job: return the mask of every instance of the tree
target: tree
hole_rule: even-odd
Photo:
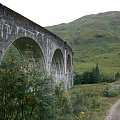
[[[115,75],[115,80],[118,80],[120,77],[120,73],[118,71]]]
[[[81,83],[81,77],[80,73],[74,72],[74,85],[82,84]]]
[[[30,57],[29,59],[28,57],[28,61],[22,61],[22,59],[20,55],[19,56],[17,51],[16,53],[15,50],[14,45],[8,52],[4,58],[4,62],[0,66],[0,120],[68,120],[66,119],[72,120],[73,116],[71,106],[71,102],[65,91],[61,85],[56,85],[53,78],[47,74],[45,70],[41,67],[41,63],[37,63],[39,64],[30,66],[32,61],[29,61]]]
[[[97,83],[101,81],[101,75],[98,64],[96,64],[96,67],[89,71],[86,71],[81,74],[81,75],[77,73],[75,75],[74,80],[74,84],[81,84],[79,83],[84,84],[90,84]]]
[[[63,120],[72,119],[72,114],[70,100],[66,97],[64,89],[63,90],[61,86],[55,85],[54,81],[51,76],[48,76],[46,72],[42,70],[38,67],[28,68],[27,69],[28,65],[22,66],[22,67],[14,63],[10,63],[8,64],[4,64],[0,66],[0,120],[27,120]]]
[[[100,82],[101,76],[98,64],[96,64],[95,72],[96,78],[95,82],[97,83]]]
[[[51,117],[51,112],[52,106],[51,104],[53,100],[52,91],[52,78],[48,77],[47,74],[46,74],[35,68],[30,71],[27,71],[25,72],[22,67],[19,66],[14,63],[9,63],[11,64],[4,64],[1,66],[0,75],[0,99],[0,119],[3,120],[7,119],[12,120],[16,120],[14,119],[21,120],[19,119],[26,120],[34,120],[38,119],[43,120],[49,120],[50,115]]]

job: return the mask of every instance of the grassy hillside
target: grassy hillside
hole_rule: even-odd
[[[74,21],[69,23],[65,23],[53,26],[47,27],[46,28],[60,37],[64,40],[68,42],[68,44],[72,47],[74,54],[74,71],[82,72],[90,69],[95,66],[96,63],[98,63],[101,70],[103,72],[106,74],[113,74],[117,72],[120,72],[120,12],[116,11],[112,12],[109,12],[96,14],[85,16]]]

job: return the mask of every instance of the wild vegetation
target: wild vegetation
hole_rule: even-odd
[[[61,84],[55,84],[54,79],[50,76],[48,76],[44,69],[40,66],[31,66],[30,68],[31,61],[23,61],[23,59],[17,50],[13,45],[6,53],[4,57],[3,62],[0,66],[0,120],[49,120],[101,120],[105,119],[106,114],[111,105],[120,97],[120,32],[119,28],[120,24],[120,12],[109,12],[105,13],[101,13],[96,15],[92,15],[86,16],[67,24],[62,24],[46,28],[57,34],[69,43],[73,49],[74,53],[74,72],[75,70],[74,82],[75,86],[65,91]]]
[[[8,64],[4,63],[0,66],[0,119],[3,120],[22,120],[20,119],[27,120],[34,120],[38,119],[43,120],[94,120],[102,120],[105,118],[107,109],[118,99],[120,92],[120,84],[119,80],[115,83],[106,83],[96,84],[90,85],[92,84],[79,85],[75,86],[67,91],[66,92],[60,83],[60,85],[56,85],[53,80],[51,76],[49,76],[38,67],[39,66],[30,68],[29,69],[28,64],[21,66],[17,64],[12,60],[11,62],[7,63]]]
[[[22,62],[21,64],[20,60],[23,59],[19,55],[17,49],[15,50],[14,46],[12,46],[5,55],[4,60],[0,66],[0,120],[29,120],[68,120],[66,119],[72,120],[74,115],[73,116],[72,108],[71,110],[72,105],[70,101],[70,97],[68,100],[67,94],[62,86],[62,84],[55,84],[54,79],[50,76],[48,76],[45,70],[40,66],[28,66],[33,63],[30,62],[32,61]]]

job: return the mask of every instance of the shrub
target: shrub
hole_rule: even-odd
[[[84,96],[85,94],[81,91],[78,92],[72,95],[71,99],[73,107],[73,114],[77,116],[79,116],[79,113],[82,111],[84,111],[85,97]]]
[[[107,87],[102,91],[102,95],[105,97],[116,97],[118,94],[114,91],[113,91]]]
[[[14,46],[8,50],[3,59],[4,63],[0,66],[0,120],[69,120],[67,119],[72,120],[73,118],[72,110],[72,106],[70,98],[67,96],[65,91],[62,86],[63,85],[55,85],[53,78],[50,76],[48,76],[44,69],[41,65],[41,61],[34,61],[32,57],[31,52],[29,52],[29,47],[28,49],[28,53],[30,54],[26,55],[26,58],[24,62],[23,59],[20,54]]]
[[[101,82],[105,82],[109,83],[117,81],[114,79],[114,77],[103,75],[101,77]]]
[[[73,77],[74,85],[82,84],[81,83],[81,77],[80,73],[74,72],[74,79]]]
[[[115,80],[119,80],[120,78],[120,73],[118,72],[116,73],[115,74]]]
[[[74,85],[83,84],[92,84],[96,83],[105,82],[109,83],[114,82],[117,80],[119,80],[120,76],[120,73],[117,72],[115,75],[116,76],[109,76],[101,74],[99,68],[98,64],[96,64],[96,67],[89,71],[86,71],[81,74],[76,72],[74,72]]]
[[[32,74],[31,71],[27,71],[27,72],[19,66],[14,63],[9,63],[11,64],[4,64],[1,66],[0,77],[0,109],[0,119],[18,119],[16,120],[25,119],[27,120],[32,119],[38,119],[38,118],[42,120],[46,119],[47,120],[51,115],[50,111],[52,108],[51,104],[53,100],[52,93],[51,78],[42,72],[38,71],[38,69],[32,70]]]
[[[54,105],[53,103],[54,107],[53,105],[54,115],[54,120],[69,120],[67,119],[72,120],[73,118],[73,108],[71,100],[69,95],[66,91],[66,94],[63,87],[61,84],[55,86],[54,99],[53,101]]]
[[[21,120],[48,120],[65,120],[67,119],[72,120],[71,102],[70,101],[65,95],[64,97],[65,91],[59,85],[59,87],[54,84],[54,79],[53,81],[52,77],[48,76],[45,71],[43,71],[38,67],[28,68],[27,69],[28,65],[22,66],[22,67],[14,63],[9,63],[11,64],[3,64],[0,68],[0,115],[0,119],[3,120],[16,120],[14,119]]]
[[[97,63],[95,68],[94,68],[90,71],[83,72],[83,73],[80,78],[81,84],[92,84],[100,82],[101,76],[100,71]]]

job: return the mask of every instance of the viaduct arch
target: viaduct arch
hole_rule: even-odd
[[[68,44],[60,38],[46,29],[33,22],[19,14],[12,10],[0,4],[0,64],[7,49],[13,44],[20,52],[24,57],[29,54],[28,52],[28,48],[30,48],[29,52],[33,53],[29,55],[34,59],[34,62],[40,61],[43,65],[49,74],[52,74],[57,82],[61,82],[61,80],[64,84],[65,88],[69,88],[73,85],[72,70],[72,58],[73,54],[72,50]]]

